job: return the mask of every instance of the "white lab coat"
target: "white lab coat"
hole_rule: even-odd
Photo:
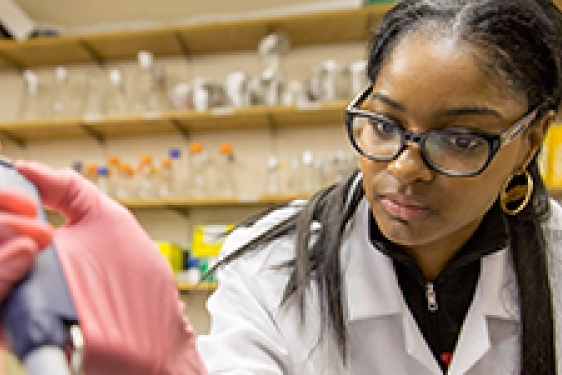
[[[293,235],[283,237],[265,246],[262,250],[253,252],[232,263],[219,272],[219,289],[208,299],[208,307],[211,317],[211,333],[198,338],[198,347],[211,375],[217,374],[356,375],[436,375],[442,373],[404,300],[390,259],[374,248],[368,237],[368,204],[364,198],[346,231],[341,256],[342,262],[344,313],[348,331],[348,367],[344,369],[327,328],[324,339],[319,341],[320,329],[323,323],[320,318],[315,285],[307,297],[305,323],[301,325],[298,311],[294,303],[280,309],[280,300],[287,281],[288,271],[271,268],[294,257]],[[480,278],[448,371],[448,375],[519,375],[519,325],[516,281],[507,249],[483,257]],[[547,224],[547,236],[552,251],[551,258],[552,278],[554,283],[562,279],[560,256],[562,251],[562,208],[552,201],[552,215]],[[295,211],[295,206],[273,212],[251,227],[236,230],[225,242],[223,256]],[[555,288],[555,309],[560,313],[559,289]]]

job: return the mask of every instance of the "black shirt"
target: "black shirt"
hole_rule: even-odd
[[[481,258],[505,247],[508,238],[502,211],[496,202],[485,216],[479,227],[467,242],[434,280],[426,280],[422,271],[411,256],[407,254],[397,245],[391,242],[382,235],[375,221],[371,212],[369,221],[370,239],[377,249],[392,259],[399,284],[406,302],[415,319],[420,330],[442,369],[445,373],[456,345],[464,320],[472,301],[480,273]]]

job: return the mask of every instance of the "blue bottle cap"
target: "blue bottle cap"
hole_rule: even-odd
[[[181,151],[179,149],[173,148],[169,150],[169,154],[170,158],[174,159],[178,159],[181,155]]]
[[[98,167],[97,172],[98,175],[101,176],[108,176],[109,172],[108,168],[106,167]]]

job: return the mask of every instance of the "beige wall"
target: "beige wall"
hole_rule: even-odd
[[[218,149],[218,145],[223,142],[232,142],[240,167],[237,174],[238,189],[245,195],[258,195],[265,185],[266,158],[271,153],[276,153],[282,159],[310,148],[318,157],[328,157],[335,150],[351,151],[345,136],[343,124],[328,124],[324,127],[297,127],[273,132],[267,129],[238,131],[232,130],[219,133],[194,133],[189,140],[179,134],[113,139],[102,145],[93,140],[54,141],[33,143],[24,148],[7,142],[3,144],[2,152],[9,157],[40,160],[56,167],[69,167],[74,160],[104,164],[108,155],[116,155],[133,164],[142,153],[150,153],[157,159],[164,158],[169,147],[180,147],[185,151],[190,140],[199,140],[212,152]],[[133,211],[154,240],[168,240],[184,246],[189,245],[192,225],[202,223],[233,223],[256,211],[257,207],[236,208],[192,209],[187,216],[167,209],[141,209]],[[228,72],[242,69],[251,74],[258,74],[262,68],[262,62],[255,53],[237,53],[225,55],[221,54],[184,59],[178,58],[160,60],[174,81],[188,80],[201,75],[221,83]],[[360,45],[338,45],[326,47],[314,47],[292,51],[286,59],[283,66],[288,78],[303,80],[311,74],[312,66],[326,59],[335,58],[344,64],[364,58],[364,47]],[[0,112],[0,121],[15,119],[20,102],[23,86],[19,72],[3,72],[0,76],[0,101],[2,108]],[[198,333],[207,332],[208,324],[202,292],[192,292],[183,296],[186,301],[188,315]],[[71,67],[73,78],[79,80],[91,66]],[[118,64],[127,71],[133,70],[133,64],[129,62]],[[39,73],[46,78],[53,74],[51,69],[42,69]]]

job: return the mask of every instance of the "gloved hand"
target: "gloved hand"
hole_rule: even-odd
[[[97,187],[72,170],[54,170],[39,163],[19,161],[14,164],[19,172],[35,184],[38,189],[44,205],[61,213],[66,219],[66,224],[54,231],[54,241],[78,314],[85,343],[84,371],[86,375],[160,374],[205,374],[206,371],[196,350],[194,334],[184,314],[184,306],[180,299],[171,269],[152,241],[128,210],[98,191]]]
[[[37,220],[37,204],[33,199],[22,193],[0,189],[0,302],[4,299],[14,284],[23,278],[29,270],[38,252],[52,242],[52,228],[46,223]]]

